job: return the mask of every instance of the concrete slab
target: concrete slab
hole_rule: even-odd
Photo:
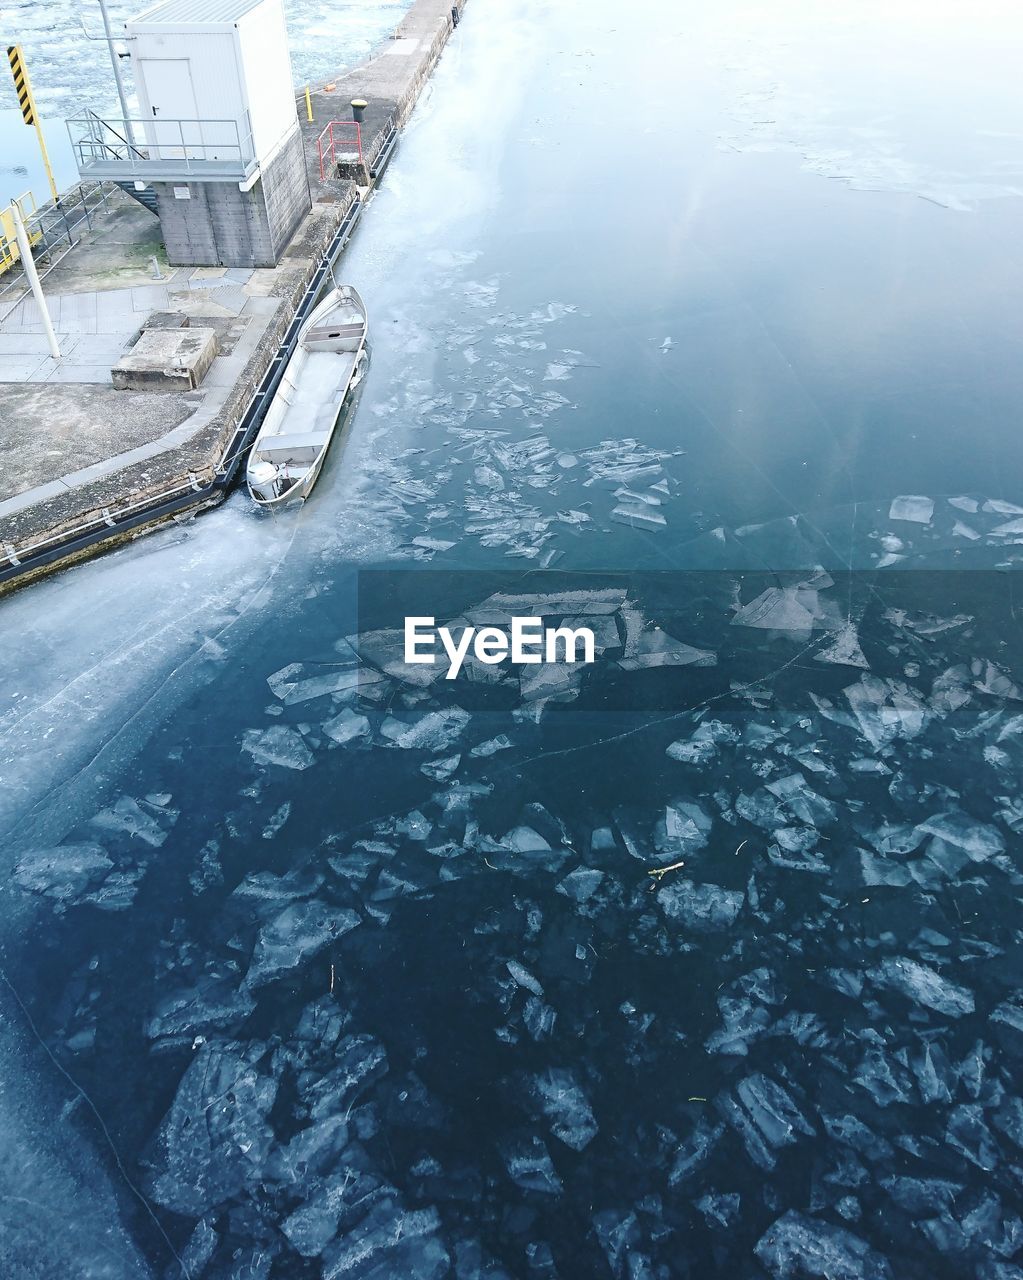
[[[217,335],[215,329],[190,327],[181,329],[156,329],[143,331],[137,343],[119,359],[111,371],[112,384],[120,390],[141,391],[179,391],[193,389],[201,384],[215,358],[217,350]]]

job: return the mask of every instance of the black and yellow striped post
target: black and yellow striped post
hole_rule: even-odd
[[[42,158],[54,202],[59,202],[59,194],[54,180],[39,116],[32,92],[28,73],[20,46],[7,46],[7,54],[19,102],[19,106],[25,123],[35,127]]]

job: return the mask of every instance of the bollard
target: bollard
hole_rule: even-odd
[[[362,124],[364,117],[364,112],[368,105],[366,101],[362,99],[355,99],[351,101],[352,117],[354,122]]]

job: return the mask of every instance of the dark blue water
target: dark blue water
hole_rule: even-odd
[[[771,20],[736,6],[711,19],[656,5],[642,20],[611,5],[520,5],[474,0],[341,268],[369,302],[374,357],[361,401],[309,504],[269,522],[237,494],[224,508],[14,596],[2,605],[4,876],[0,1048],[6,1275],[254,1277],[1016,1277],[1023,1274],[1020,890],[1021,664],[1016,580],[1023,488],[1014,421],[1019,397],[1020,273],[1012,22],[861,10],[838,19],[795,8]],[[403,617],[479,621],[525,613],[594,623],[599,660],[588,668],[469,668],[457,682],[400,662]]]

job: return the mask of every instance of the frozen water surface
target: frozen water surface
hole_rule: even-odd
[[[1023,469],[1018,448],[1020,298],[1014,107],[1019,20],[995,4],[967,19],[866,6],[840,16],[799,6],[770,20],[730,5],[694,18],[663,2],[631,24],[606,3],[536,8],[472,1],[342,268],[370,301],[375,355],[359,411],[304,510],[264,521],[241,496],[0,603],[0,821],[4,898],[0,921],[0,1270],[6,1276],[541,1278],[816,1277],[1015,1280],[1023,1271],[1023,971],[1020,966],[1023,693],[1014,573],[1021,564]],[[465,664],[457,680],[403,659],[402,617],[413,612],[458,626],[499,626],[515,614],[596,633],[594,666]],[[15,15],[51,62],[40,96],[93,101],[88,59],[65,76],[70,27],[59,4]],[[350,10],[290,5],[298,75],[317,78],[302,42],[335,68],[363,38]],[[623,220],[607,178],[607,103],[629,100],[631,166],[654,184]],[[860,68],[875,67],[882,100],[865,111]],[[971,57],[998,43],[979,95]],[[390,24],[399,6],[370,6],[357,19]],[[955,75],[943,73],[957,29],[966,41]]]

